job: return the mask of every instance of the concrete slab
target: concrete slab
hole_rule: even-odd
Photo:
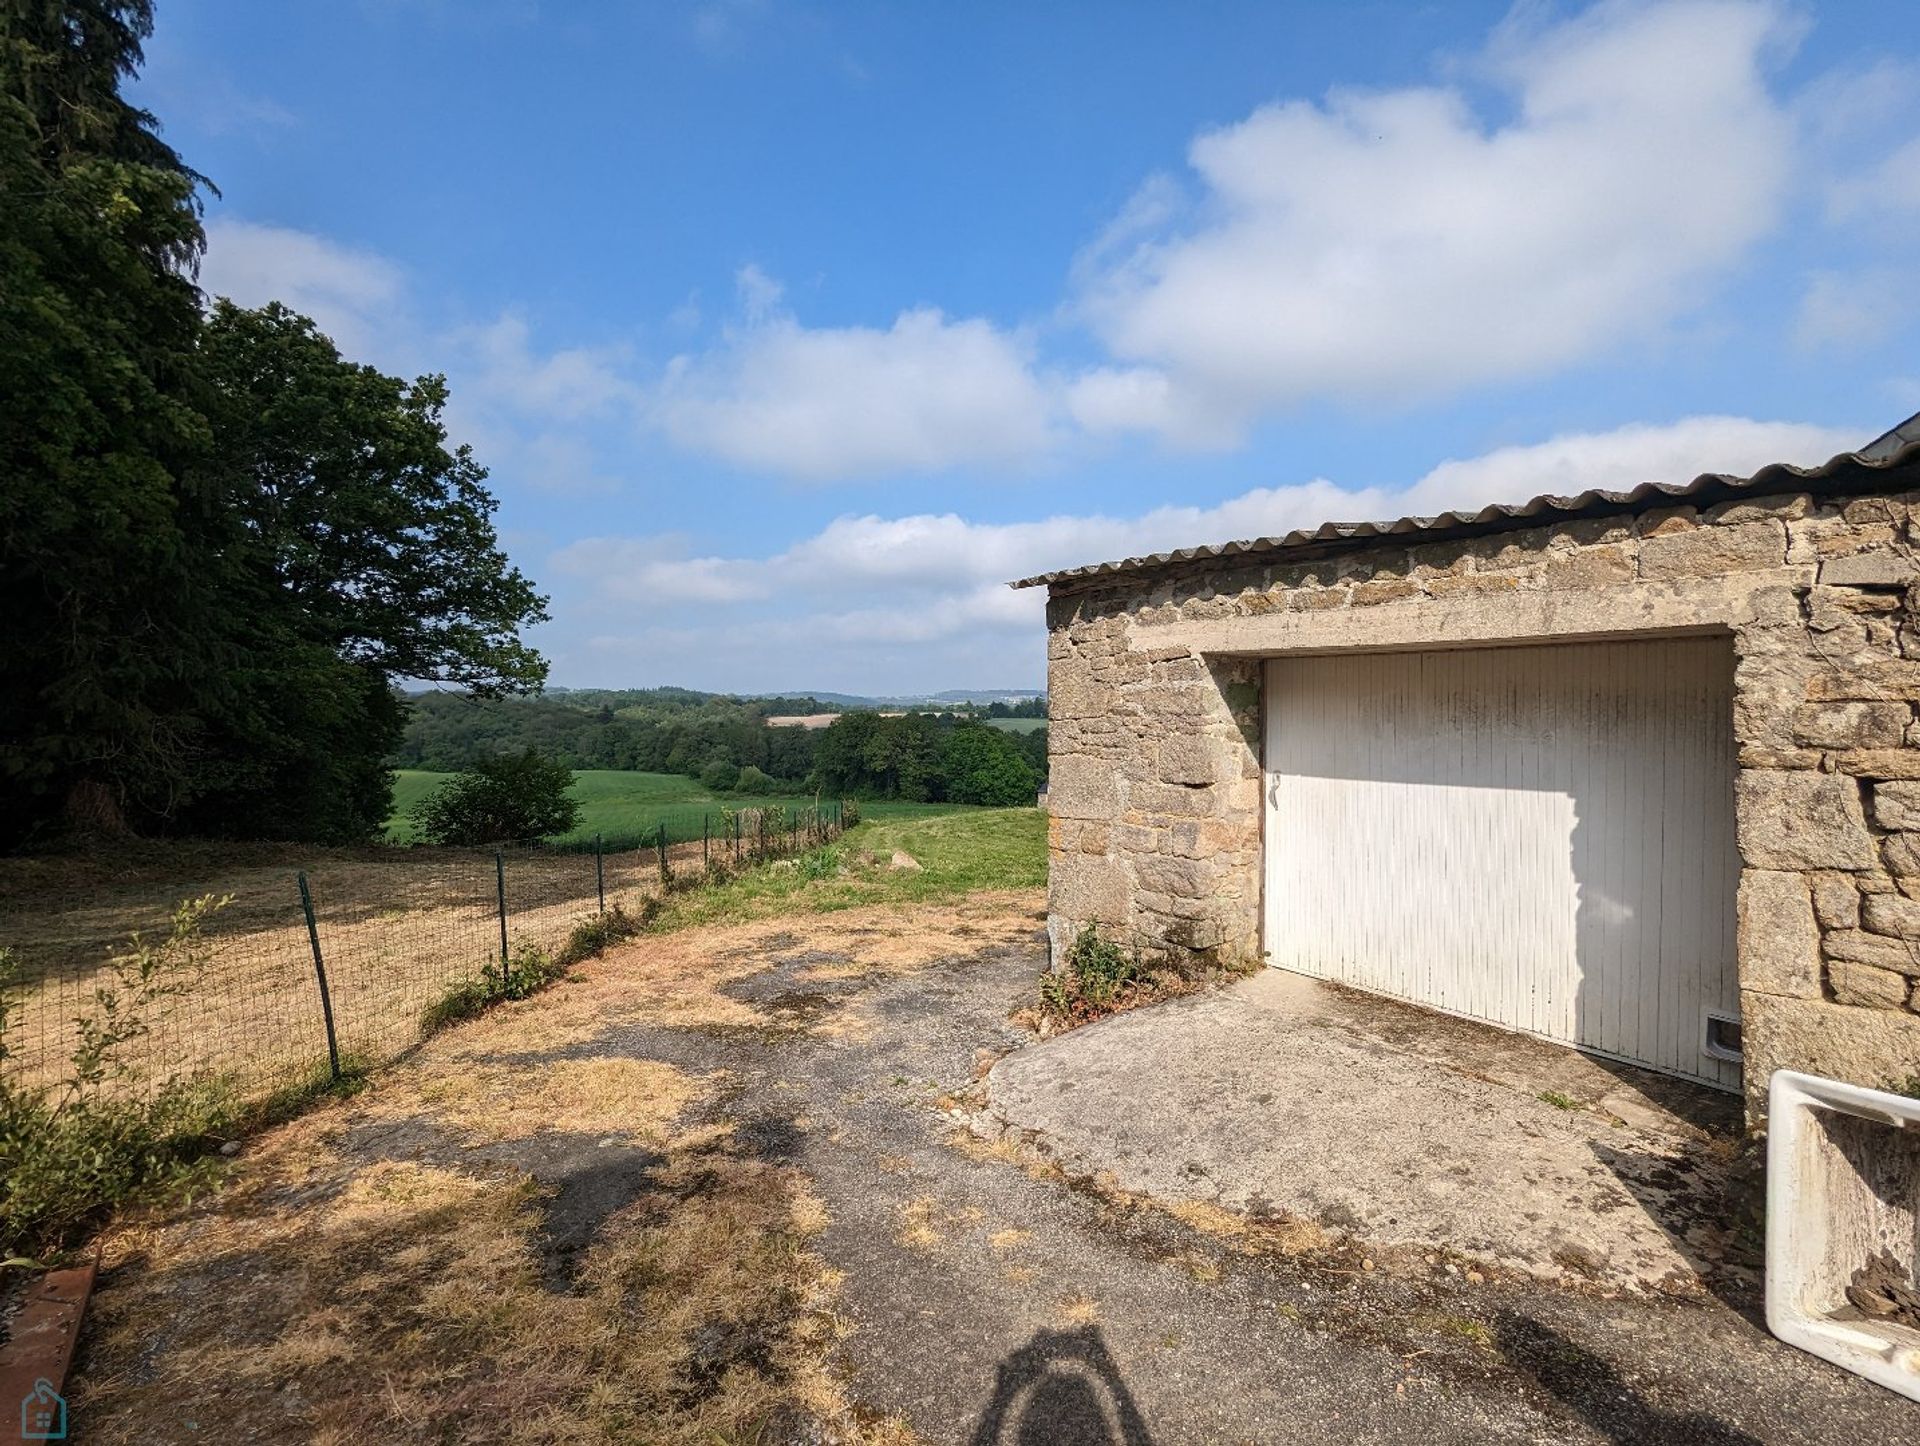
[[[1164,1198],[1201,1200],[1241,1212],[1301,1216],[1382,1247],[1444,1248],[1539,1276],[1573,1278],[1609,1285],[1693,1290],[1720,1274],[1751,1278],[1732,1241],[1727,1201],[1740,1118],[1737,1098],[1527,1038],[1271,969],[1232,987],[1105,1020],[1003,1058],[989,1075],[990,1115],[1000,1126],[1030,1133],[1071,1171],[1112,1174],[1123,1188]]]

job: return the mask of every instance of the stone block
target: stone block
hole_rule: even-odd
[[[1920,698],[1920,661],[1888,659],[1876,662],[1863,662],[1815,673],[1807,682],[1806,697],[1813,701],[1863,700],[1913,701]]]
[[[1207,861],[1163,855],[1149,855],[1134,860],[1136,876],[1142,888],[1153,890],[1176,898],[1203,899],[1210,897],[1216,878],[1216,871]]]
[[[1521,574],[1505,571],[1489,573],[1471,572],[1434,577],[1427,585],[1431,595],[1435,597],[1507,593],[1519,590],[1525,580]]]
[[[1862,810],[1859,784],[1850,777],[1816,772],[1748,769],[1737,775],[1736,810],[1739,849],[1747,866],[1762,869],[1872,869],[1878,861]]]
[[[1907,976],[1867,964],[1835,960],[1829,967],[1829,978],[1835,1001],[1858,1007],[1881,1009],[1900,1009],[1904,1007],[1909,989]]]
[[[1354,585],[1350,599],[1354,605],[1371,605],[1401,600],[1422,595],[1419,587],[1411,581],[1400,578],[1378,578]]]
[[[1903,831],[1891,834],[1882,841],[1881,852],[1885,868],[1899,880],[1920,876],[1920,832]]]
[[[1742,1000],[1744,1071],[1750,1124],[1764,1119],[1766,1086],[1775,1069],[1791,1068],[1873,1088],[1883,1088],[1911,1077],[1920,1067],[1920,1015],[1905,1011],[1863,1009],[1824,1000],[1808,1000],[1743,991]]]
[[[1920,975],[1920,962],[1916,961],[1914,948],[1907,940],[1859,930],[1835,930],[1825,933],[1822,942],[1823,953],[1828,960],[1861,963],[1906,974]]]
[[[1124,924],[1130,913],[1131,881],[1128,870],[1117,861],[1083,855],[1066,855],[1053,858],[1049,872],[1048,908],[1051,915],[1074,921],[1076,925],[1092,922],[1108,925]]]
[[[1851,749],[1889,749],[1902,747],[1906,727],[1912,717],[1911,707],[1904,702],[1850,701],[1801,704],[1794,709],[1792,727],[1796,742],[1816,747]]]
[[[1908,960],[1913,960],[1920,949],[1920,902],[1897,892],[1869,896],[1863,901],[1862,920],[1865,929],[1873,934],[1887,936],[1901,945]],[[1909,963],[1906,967],[1920,973],[1920,963]]]
[[[1857,929],[1860,916],[1860,896],[1851,876],[1841,873],[1822,873],[1811,876],[1811,889],[1816,915],[1821,925],[1828,929]]]
[[[1051,760],[1049,784],[1049,811],[1057,816],[1082,819],[1108,820],[1120,814],[1119,778],[1116,768],[1106,760],[1077,756],[1064,756]]]
[[[1920,781],[1893,781],[1876,784],[1872,791],[1874,821],[1883,828],[1891,830],[1920,830]]]
[[[1912,559],[1890,549],[1877,549],[1829,559],[1820,564],[1819,580],[1822,585],[1830,586],[1903,588],[1920,576]]]
[[[1842,772],[1860,778],[1874,780],[1920,780],[1920,750],[1901,747],[1876,749],[1850,750],[1838,754],[1835,761]]]
[[[1738,894],[1738,942],[1741,987],[1767,992],[1815,999],[1821,995],[1820,932],[1807,879],[1801,873],[1750,869],[1742,872]]]
[[[1722,576],[1732,573],[1783,566],[1786,553],[1786,527],[1775,520],[1727,526],[1698,527],[1669,534],[1657,533],[1647,536],[1640,549],[1639,574],[1643,580],[1667,580]]]
[[[1545,560],[1543,578],[1545,586],[1551,590],[1566,590],[1612,586],[1630,583],[1637,576],[1637,554],[1629,547],[1614,545],[1550,553]]]
[[[1220,765],[1220,749],[1204,735],[1189,734],[1163,738],[1157,746],[1157,777],[1164,783],[1202,785],[1214,783]]]

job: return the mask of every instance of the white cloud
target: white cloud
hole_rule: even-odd
[[[1051,402],[1032,369],[1031,347],[1025,339],[979,319],[950,320],[931,307],[903,311],[886,330],[866,327],[808,328],[773,308],[778,293],[761,273],[742,274],[749,307],[747,319],[713,352],[678,356],[669,364],[653,403],[653,415],[677,445],[746,467],[810,479],[867,477],[905,471],[933,471],[969,463],[997,466],[1014,465],[1045,451],[1050,442]]]
[[[1119,358],[1164,369],[1180,384],[1246,416],[1308,397],[1436,393],[1558,369],[1680,317],[1776,220],[1789,191],[1795,129],[1763,83],[1763,57],[1786,39],[1781,10],[1772,4],[1711,0],[1662,6],[1603,4],[1578,19],[1546,28],[1509,27],[1496,37],[1479,68],[1513,100],[1512,118],[1490,124],[1460,89],[1336,90],[1322,103],[1278,103],[1192,143],[1189,160],[1205,191],[1199,203],[1175,209],[1161,180],[1082,268],[1083,312]]]
[[[1760,421],[1732,416],[1701,416],[1663,425],[1634,424],[1603,432],[1567,434],[1541,443],[1500,448],[1469,460],[1446,461],[1433,468],[1403,494],[1404,512],[1429,514],[1440,511],[1476,509],[1495,502],[1517,503],[1544,493],[1566,496],[1590,489],[1625,491],[1644,482],[1685,483],[1706,472],[1748,475],[1771,463],[1816,464],[1866,443],[1872,434],[1809,424]]]
[[[1813,275],[1800,302],[1795,325],[1795,340],[1806,347],[1856,347],[1871,344],[1886,337],[1910,318],[1914,309],[1910,289],[1903,276],[1889,268],[1870,268],[1849,272],[1822,271]]]
[[[207,247],[199,282],[208,296],[224,296],[243,306],[257,307],[276,300],[313,319],[347,356],[389,364],[396,333],[396,312],[406,300],[406,281],[401,269],[373,252],[352,248],[307,232],[221,216],[207,223]]]
[[[951,513],[843,516],[770,556],[693,556],[682,537],[600,538],[574,543],[550,557],[548,567],[586,592],[586,606],[645,620],[636,632],[603,631],[594,645],[599,668],[615,657],[646,664],[650,676],[710,680],[718,686],[886,686],[933,686],[938,680],[1031,682],[1038,673],[1044,599],[1035,591],[1011,592],[1008,580],[1060,568],[1195,545],[1282,534],[1332,521],[1381,520],[1594,489],[1627,490],[1644,481],[1684,482],[1705,471],[1748,473],[1774,461],[1815,463],[1867,440],[1854,432],[1808,425],[1710,416],[1595,433],[1578,433],[1440,463],[1409,486],[1347,489],[1325,479],[1252,490],[1210,506],[1166,506],[1134,516],[1064,515],[1027,522],[982,523]]]

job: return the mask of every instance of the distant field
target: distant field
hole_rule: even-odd
[[[712,793],[684,775],[610,770],[575,771],[574,795],[583,804],[579,825],[564,841],[590,840],[597,832],[611,839],[627,838],[666,822],[674,840],[701,837],[701,813],[711,813],[717,829],[720,809],[801,808],[812,805],[812,796],[756,796]],[[418,770],[400,770],[396,776],[393,814],[388,823],[389,836],[398,842],[414,842],[415,834],[407,811],[453,774]],[[964,805],[879,801],[861,803],[863,817],[891,820],[976,811]]]
[[[990,726],[1010,732],[1024,734],[1033,732],[1046,727],[1048,720],[1044,718],[1017,718],[990,718],[985,720]]]

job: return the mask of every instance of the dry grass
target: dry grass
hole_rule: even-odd
[[[631,940],[553,988],[442,1032],[352,1100],[334,1100],[255,1141],[218,1197],[170,1215],[124,1222],[105,1239],[106,1268],[71,1397],[91,1440],[140,1441],[217,1432],[222,1439],[338,1443],[383,1439],[702,1442],[752,1441],[816,1427],[833,1440],[908,1443],[904,1425],[858,1413],[826,1361],[843,1329],[833,1312],[837,1278],[810,1248],[828,1216],[801,1173],[735,1149],[728,1120],[713,1111],[725,1080],[693,1076],[657,1060],[583,1052],[622,1023],[764,1025],[758,1011],[720,992],[788,951],[835,953],[863,973],[903,973],[1030,929],[1031,894],[898,912],[870,910]],[[524,1171],[480,1159],[474,1149],[543,1136],[640,1144],[661,1161],[561,1270],[546,1240],[549,1191]],[[977,1210],[943,1211],[929,1198],[905,1211],[901,1226],[925,1249],[981,1220]],[[995,1248],[1015,1247],[1024,1232],[1000,1231]]]
[[[364,1060],[385,1059],[417,1042],[423,1012],[461,982],[476,980],[499,956],[497,876],[492,852],[428,849],[148,844],[77,858],[0,860],[0,942],[13,950],[26,978],[9,1034],[10,1068],[30,1085],[60,1080],[77,1039],[74,1023],[109,977],[108,961],[136,930],[163,934],[170,911],[184,898],[209,894],[232,899],[208,927],[209,963],[192,991],[165,1002],[147,1035],[126,1056],[136,1088],[186,1074],[223,1076],[243,1095],[261,1093],[303,1076],[326,1058],[326,1044],[311,948],[295,874],[307,871],[341,1049]],[[593,858],[536,851],[508,851],[505,868],[510,943],[554,951],[599,905]],[[606,898],[631,905],[659,888],[651,850],[607,856]]]

